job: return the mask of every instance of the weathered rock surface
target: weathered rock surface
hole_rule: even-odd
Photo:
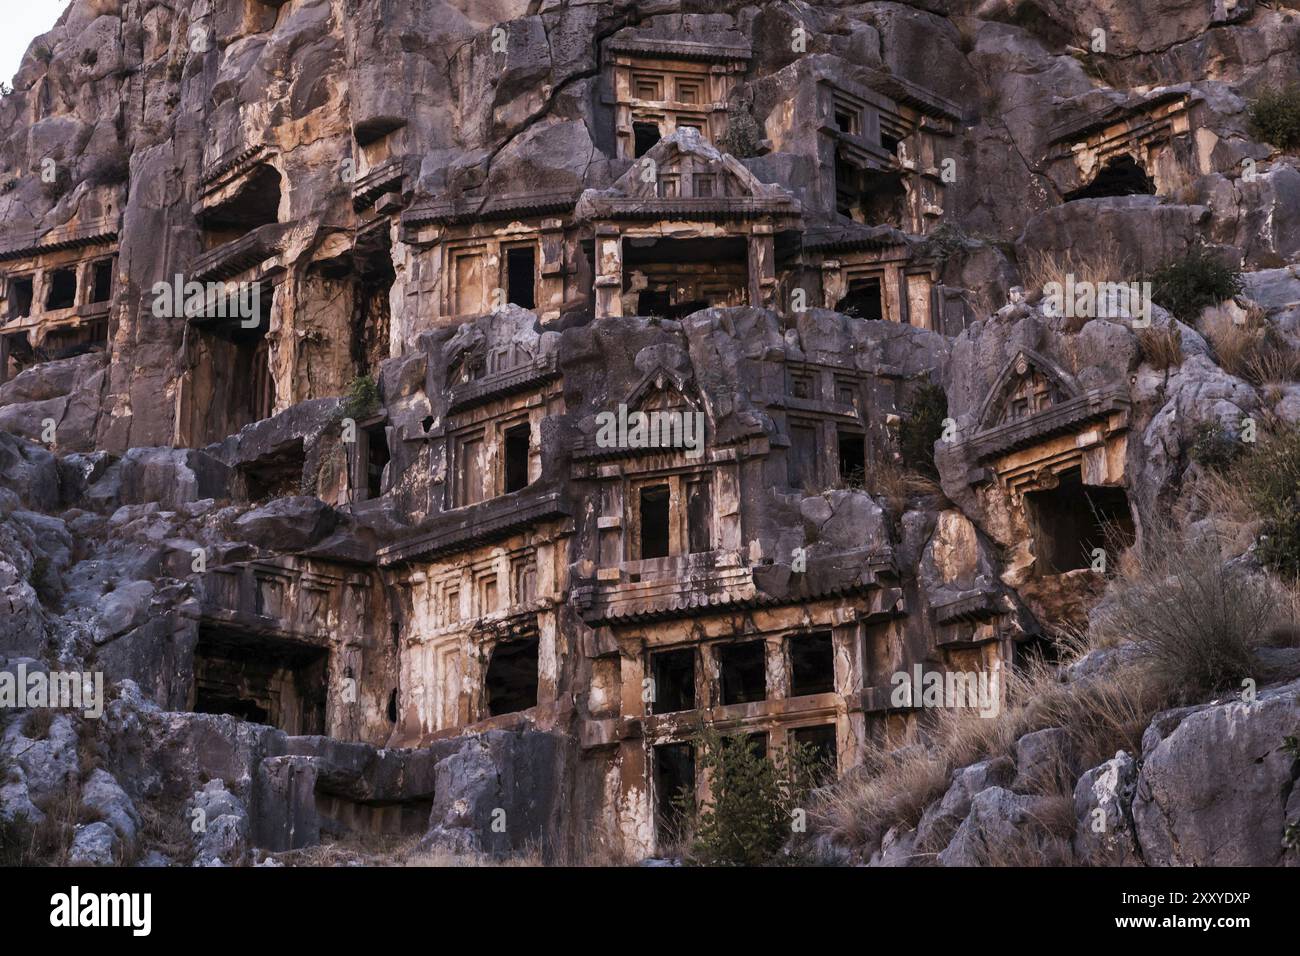
[[[1249,420],[1300,423],[1300,382],[1230,362],[1212,329],[1248,320],[1279,349],[1300,349],[1300,163],[1251,126],[1250,101],[1264,86],[1300,82],[1300,20],[1290,3],[1080,0],[1067,3],[621,3],[71,0],[53,30],[33,43],[0,106],[0,666],[102,674],[104,716],[22,707],[0,714],[0,820],[35,823],[75,802],[68,858],[89,865],[238,865],[363,833],[404,837],[438,852],[649,855],[657,849],[667,752],[722,708],[753,707],[744,725],[758,735],[826,732],[841,772],[871,759],[871,740],[920,747],[925,721],[887,700],[893,677],[917,664],[962,673],[1014,667],[1098,612],[1117,554],[1095,525],[1143,535],[1166,508],[1197,506],[1196,436],[1214,424],[1236,438]],[[1068,862],[1111,865],[1273,865],[1295,861],[1280,834],[1299,819],[1295,648],[1262,652],[1258,700],[1203,703],[1155,716],[1136,751],[1087,769],[1063,727],[1023,734],[1007,752],[954,771],[943,795],[871,850],[878,865]],[[1201,245],[1243,273],[1241,294],[1192,317],[1144,301],[1126,284]],[[616,408],[699,415],[700,449],[610,447],[600,439],[603,417]],[[256,289],[257,317],[234,322],[212,303],[176,314],[154,287],[175,279]],[[1064,277],[1125,284],[1110,310],[1061,311],[1046,289]],[[1079,690],[1141,655],[1132,644],[1091,654],[1062,677]],[[732,649],[759,645],[755,684],[736,702]],[[658,712],[637,688],[677,674],[680,711]],[[184,829],[164,854],[145,844],[142,818]],[[1257,528],[1242,527],[1236,554],[1251,562]],[[660,664],[686,649],[690,677]],[[1084,49],[1100,22],[1107,49]]]
[[[1073,845],[1080,862],[1088,865],[1117,866],[1140,865],[1132,818],[1132,803],[1137,783],[1137,767],[1133,757],[1121,750],[1110,760],[1080,775],[1074,791],[1074,809],[1078,822]]]
[[[1131,812],[1144,861],[1149,865],[1179,866],[1278,865],[1287,857],[1282,838],[1286,823],[1294,820],[1300,801],[1296,796],[1297,756],[1286,748],[1285,737],[1294,736],[1300,723],[1300,681],[1262,692],[1256,701],[1219,704],[1184,715],[1143,758]]]

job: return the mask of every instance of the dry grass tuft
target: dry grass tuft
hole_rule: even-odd
[[[1277,626],[1282,609],[1280,588],[1266,575],[1234,560],[1228,539],[1211,526],[1192,534],[1176,527],[1171,520],[1151,519],[1145,529],[1143,546],[1135,551],[1134,572],[1118,576],[1095,620],[1097,628],[1134,641],[1174,694],[1190,702],[1236,685],[1254,670],[1255,651]]]
[[[936,480],[904,466],[891,458],[882,458],[873,463],[864,485],[869,492],[883,499],[887,507],[894,515],[902,515],[912,498],[924,496],[942,496],[942,491]]]
[[[1143,358],[1156,369],[1163,370],[1181,365],[1184,359],[1181,337],[1176,326],[1172,325],[1164,327],[1154,327],[1143,329],[1138,333],[1138,342]]]
[[[819,791],[811,813],[814,825],[837,841],[868,856],[891,826],[915,828],[927,806],[941,797],[949,785],[953,771],[983,759],[1012,755],[1015,742],[1026,733],[1051,727],[1065,729],[1079,765],[1093,766],[1113,756],[1117,750],[1139,751],[1141,737],[1152,716],[1172,703],[1168,682],[1145,662],[1121,666],[1076,683],[1062,683],[1057,665],[1036,661],[1006,678],[1006,704],[997,716],[986,719],[973,710],[949,709],[934,711],[927,732],[931,745],[878,755],[832,787]],[[1063,799],[1073,791],[1074,773],[1062,766],[1034,788],[1044,796]],[[1042,845],[1051,849],[1054,832],[1065,827],[1055,816],[1045,822],[1046,834],[1039,847],[1028,851],[1038,866],[1044,862]],[[1062,655],[1068,662],[1100,646],[1099,641],[1072,639]],[[917,847],[920,852],[934,852],[940,847]]]
[[[1281,338],[1267,321],[1265,312],[1253,305],[1239,322],[1223,313],[1206,313],[1199,329],[1209,342],[1219,365],[1229,373],[1259,387],[1280,385],[1300,379],[1300,354]]]
[[[480,853],[457,854],[441,848],[423,849],[419,846],[422,837],[369,834],[350,834],[333,842],[272,855],[274,859],[287,866],[326,867],[353,866],[386,867],[539,867],[545,865],[542,854],[533,848],[509,857],[500,858]]]
[[[344,866],[477,868],[496,867],[512,868],[552,866],[587,867],[610,867],[631,865],[631,861],[605,845],[583,841],[576,849],[547,854],[538,846],[530,846],[508,858],[481,853],[456,853],[440,848],[424,849],[420,847],[422,837],[418,835],[397,836],[353,833],[327,844],[274,854],[274,859],[287,866],[330,867]]]
[[[76,827],[80,802],[80,786],[72,786],[49,804],[41,808],[45,816],[40,823],[32,823],[24,818],[18,818],[6,823],[0,823],[0,866],[66,866]]]
[[[1116,243],[1112,242],[1097,254],[1085,255],[1072,250],[1062,255],[1052,255],[1040,250],[1028,250],[1020,264],[1021,277],[1027,294],[1041,293],[1048,284],[1056,282],[1064,286],[1068,276],[1072,275],[1076,283],[1087,282],[1096,283],[1124,281],[1129,272],[1125,265],[1126,260]]]

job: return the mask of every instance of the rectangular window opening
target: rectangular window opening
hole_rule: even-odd
[[[113,259],[105,259],[94,263],[92,269],[92,296],[90,302],[95,303],[101,303],[111,301],[112,285]]]
[[[33,302],[33,291],[34,285],[32,275],[10,279],[8,293],[8,319],[30,316]]]
[[[654,697],[651,710],[652,714],[662,714],[696,709],[695,678],[695,653],[692,648],[652,653],[651,658],[651,672],[654,683]]]
[[[527,422],[507,429],[504,434],[505,459],[504,492],[509,493],[521,490],[529,484],[529,455],[531,439],[531,426]]]
[[[837,303],[835,311],[857,318],[872,320],[879,320],[884,318],[882,291],[880,279],[876,278],[850,280],[847,294]]]
[[[1034,533],[1035,547],[1040,574],[1057,574],[1091,567],[1098,549],[1115,559],[1115,553],[1134,539],[1134,525],[1126,496],[1122,488],[1083,485],[1080,469],[1074,468],[1059,474],[1056,488],[1030,492],[1024,497]]]
[[[508,301],[522,308],[531,310],[536,308],[536,248],[532,246],[510,248],[507,252],[507,261]]]
[[[821,780],[834,779],[837,771],[837,752],[836,729],[834,723],[809,727],[798,728],[790,731],[789,737],[792,743],[810,749],[819,766]]]
[[[658,123],[642,122],[633,123],[634,143],[634,157],[639,158],[645,155],[661,138],[661,131]]]
[[[850,488],[862,488],[865,482],[865,436],[860,433],[837,431],[839,474],[842,486]]]
[[[45,306],[46,310],[56,310],[70,308],[74,306],[76,302],[77,281],[75,268],[67,267],[53,270],[50,274]]]
[[[366,443],[365,472],[366,494],[367,500],[381,497],[383,472],[390,459],[385,426],[381,423],[365,429]]]
[[[669,487],[665,484],[642,488],[640,492],[640,558],[645,559],[668,557],[670,551],[670,494]]]
[[[831,631],[824,631],[792,636],[788,641],[791,664],[791,697],[797,697],[834,692],[834,657]]]
[[[485,690],[489,715],[496,716],[522,711],[537,706],[538,661],[539,643],[537,638],[498,642],[492,651],[485,682]]]
[[[194,665],[194,711],[199,713],[228,714],[246,721],[277,727],[292,735],[326,733],[326,699],[328,667],[328,651],[302,642],[264,636],[253,639],[241,633],[204,625],[200,630]]]
[[[690,743],[672,743],[655,746],[653,750],[656,820],[656,834],[660,851],[673,849],[684,835],[685,823],[693,814],[695,791],[695,753]]]
[[[766,700],[765,651],[765,642],[759,640],[723,645],[718,649],[721,678],[721,693],[723,705],[748,703]]]

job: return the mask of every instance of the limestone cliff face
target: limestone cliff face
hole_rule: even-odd
[[[1300,82],[1300,13],[1293,4],[1160,2],[523,2],[519,0],[74,0],[53,30],[33,42],[0,111],[0,657],[7,669],[87,668],[108,677],[106,718],[5,716],[0,820],[38,820],[71,785],[99,820],[57,852],[84,863],[144,859],[137,803],[226,821],[171,862],[232,862],[360,831],[418,834],[427,846],[505,853],[542,841],[555,855],[642,858],[668,846],[663,819],[677,785],[708,793],[689,752],[702,724],[826,752],[842,774],[926,738],[925,713],[890,698],[897,673],[1012,669],[1088,619],[1107,587],[1105,566],[1170,507],[1194,504],[1192,446],[1207,425],[1236,436],[1247,418],[1300,426],[1300,382],[1253,382],[1224,368],[1210,331],[1246,317],[1282,349],[1300,350],[1300,161],[1253,134],[1247,107],[1264,88]],[[1295,717],[1294,697],[1277,690],[1258,704],[1157,719],[1151,747],[1078,772],[1077,814],[1119,806],[1129,829],[1101,847],[1081,827],[1072,858],[1178,863],[1283,862],[1257,831],[1241,859],[1223,860],[1177,807],[1206,800],[1192,766],[1246,767],[1212,749],[1248,724],[1253,747]],[[939,862],[980,862],[981,846],[1035,810],[1007,764],[963,768],[916,832],[892,831],[875,861],[903,862],[942,829]],[[1242,272],[1240,294],[1196,315],[1175,316],[1140,293],[1150,271],[1200,248]],[[699,443],[606,441],[602,425],[629,412],[700,426]],[[1069,279],[1125,286],[1104,309],[1060,309],[1045,292]],[[1272,749],[1265,789],[1295,776]],[[91,742],[101,768],[82,774],[76,741]],[[518,825],[504,836],[488,824],[500,806]],[[1295,816],[1271,795],[1267,826]],[[1042,737],[1016,744],[1030,766]]]
[[[961,120],[943,150],[956,178],[944,192],[943,223],[1050,253],[1129,230],[1133,248],[1155,257],[1202,230],[1261,265],[1278,266],[1300,245],[1294,226],[1270,211],[1296,199],[1295,167],[1277,165],[1249,184],[1238,176],[1243,159],[1266,160],[1268,150],[1243,135],[1243,96],[1261,84],[1294,78],[1295,11],[1243,2],[1229,9],[1198,3],[1159,5],[1139,14],[1098,5],[880,4],[778,8],[729,4],[712,13],[684,5],[472,3],[265,2],[157,4],[142,0],[74,2],[53,31],[34,42],[0,110],[8,133],[0,147],[0,217],[15,248],[96,230],[120,237],[110,327],[112,343],[91,431],[60,437],[64,447],[86,449],[214,441],[223,424],[194,421],[209,387],[193,369],[203,349],[186,340],[184,325],[151,314],[152,284],[190,273],[194,258],[217,241],[230,169],[255,149],[278,178],[277,187],[231,215],[269,219],[283,228],[262,250],[283,272],[267,335],[276,408],[336,393],[351,378],[350,325],[377,256],[391,256],[393,350],[418,327],[427,277],[388,224],[372,222],[368,178],[391,160],[403,162],[402,189],[419,197],[568,193],[609,186],[621,171],[606,40],[641,24],[645,34],[700,42],[738,37],[751,51],[733,98],[749,105],[776,151],[753,160],[756,168],[800,194],[818,189],[784,127],[809,121],[807,104],[784,98],[801,80],[803,66],[823,60],[839,75],[895,77],[944,98]],[[1094,173],[1060,131],[1168,88],[1186,91],[1199,104],[1193,132],[1158,172],[1162,226],[1144,208],[1098,210],[1114,228],[1082,230],[1058,202]],[[953,283],[982,288],[994,279],[986,275]],[[1094,30],[1104,30],[1105,52],[1094,52]]]

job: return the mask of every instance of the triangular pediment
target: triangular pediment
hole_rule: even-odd
[[[612,193],[627,198],[671,200],[676,199],[692,200],[753,198],[759,195],[762,184],[742,165],[729,155],[721,152],[693,129],[683,129],[659,142],[643,156],[613,185]]]
[[[644,375],[623,402],[630,411],[642,411],[698,409],[699,404],[683,375],[660,365]]]
[[[1028,349],[1020,349],[1002,369],[982,404],[978,418],[978,428],[984,430],[1031,417],[1076,396],[1078,390],[1064,371],[1040,354]]]
[[[608,189],[586,191],[577,206],[576,213],[579,219],[640,218],[647,214],[700,218],[733,217],[739,213],[793,220],[799,215],[800,205],[790,192],[778,185],[763,183],[732,155],[721,151],[694,129],[686,127],[659,141]]]

